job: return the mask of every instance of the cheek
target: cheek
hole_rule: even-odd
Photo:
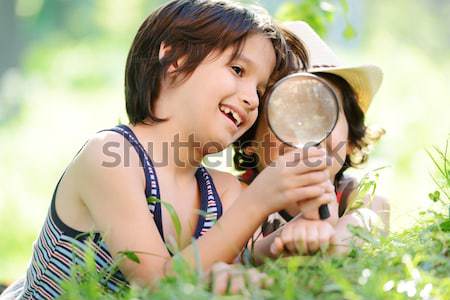
[[[264,168],[270,164],[270,163],[278,158],[278,152],[282,143],[276,139],[275,135],[271,133],[265,120],[263,117],[258,120],[257,129],[255,137],[256,151],[261,167]]]
[[[229,70],[225,67],[213,64],[202,68],[201,69],[197,68],[188,80],[191,84],[190,89],[193,92],[190,92],[191,97],[198,98],[204,98],[208,101],[204,105],[208,103],[215,106],[218,102],[212,100],[216,100],[220,101],[234,92],[237,87],[235,79]],[[214,77],[214,81],[210,79]]]
[[[348,140],[348,125],[344,116],[342,119],[340,116],[340,119],[336,125],[336,126],[329,138],[327,139],[327,143],[328,153],[332,156],[332,160],[333,170],[335,169],[336,172],[341,168],[345,160],[347,152]]]
[[[216,94],[226,94],[231,93],[237,89],[237,80],[226,67],[217,67],[217,68],[206,73],[202,81],[199,83],[201,87],[200,91],[208,86],[209,91]],[[208,82],[207,86],[204,82]],[[211,80],[212,77],[215,80]]]
[[[253,111],[249,113],[249,119],[246,125],[246,129],[244,130],[247,130],[254,125],[257,120],[258,116],[258,110],[257,109],[253,110]]]
[[[267,132],[267,133],[263,141],[261,141],[258,148],[260,149],[259,153],[258,153],[261,164],[264,167],[275,161],[282,155],[292,149],[292,148],[281,142],[276,137],[273,133]]]

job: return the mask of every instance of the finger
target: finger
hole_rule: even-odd
[[[320,246],[319,239],[318,231],[316,226],[308,226],[306,230],[307,240],[308,253],[311,254],[312,254],[316,253],[319,249]]]
[[[320,184],[327,190],[329,187],[326,182],[329,182],[329,178],[328,171],[326,170],[320,170],[318,171],[314,171],[298,175],[292,178],[292,186],[295,187],[302,187],[315,185]]]
[[[283,161],[298,161],[306,158],[321,157],[325,157],[326,159],[326,150],[325,150],[321,148],[314,147],[302,148],[294,148],[290,147],[281,155],[280,155],[279,159]]]
[[[214,294],[222,295],[226,293],[229,283],[229,277],[230,275],[229,270],[229,266],[223,263],[218,263],[213,266],[212,275],[212,290]]]
[[[311,186],[303,187],[291,189],[285,191],[286,201],[297,203],[301,209],[301,203],[310,201],[315,199],[321,196],[325,193],[324,188],[320,185],[315,185]]]
[[[276,237],[272,243],[270,247],[270,251],[274,256],[278,256],[283,252],[284,248],[283,242],[282,241],[280,237]]]
[[[320,228],[318,231],[318,237],[320,246],[320,250],[322,253],[326,253],[328,250],[330,246],[330,242],[331,238],[334,234],[334,229],[333,229],[330,224],[329,228]]]
[[[308,211],[303,213],[302,215],[304,219],[311,220],[320,220],[319,210],[310,210]],[[300,210],[301,210],[300,206],[299,209]]]
[[[292,254],[296,252],[296,248],[295,243],[293,239],[293,227],[295,226],[285,226],[282,231],[280,237],[283,244],[284,249],[290,254]]]
[[[335,187],[333,183],[329,179],[323,183],[323,186],[326,192],[331,193],[335,193]]]
[[[259,287],[261,285],[262,273],[261,273],[257,270],[254,268],[252,268],[247,270],[245,278],[246,279],[246,283],[250,286],[257,286]]]
[[[231,276],[230,282],[230,286],[229,293],[233,294],[237,294],[241,292],[245,289],[245,280],[243,275],[242,272],[238,271],[240,272],[233,272]]]
[[[308,250],[306,242],[306,234],[305,227],[303,226],[296,226],[294,230],[294,237],[296,249],[296,254],[303,254],[307,253]]]
[[[273,280],[265,273],[261,272],[254,268],[251,269],[250,268],[246,274],[246,283],[248,286],[260,288],[266,288],[273,284]]]
[[[323,194],[317,196],[313,198],[308,198],[310,199],[299,202],[296,203],[299,207],[299,208],[303,213],[307,213],[313,210],[318,211],[318,210],[321,205],[331,203],[331,202],[334,198],[333,194],[327,193],[321,193]]]
[[[217,262],[213,264],[211,268],[211,274],[214,275],[217,273],[220,273],[226,271],[230,269],[230,265],[226,263],[222,262]]]
[[[345,256],[346,255],[350,252],[351,248],[348,243],[346,239],[342,239],[334,235],[331,239],[330,244],[330,248],[328,251],[328,253],[335,255],[341,256]]]
[[[297,161],[287,161],[285,166],[295,174],[299,175],[304,174],[309,172],[326,170],[327,169],[327,165],[326,158],[324,157],[312,157],[314,158],[309,158]]]

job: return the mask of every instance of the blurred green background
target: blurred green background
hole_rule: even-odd
[[[38,233],[46,215],[55,184],[69,162],[87,138],[97,131],[127,120],[124,107],[123,74],[127,52],[138,27],[151,10],[165,1],[131,0],[0,0],[0,281],[9,282],[24,274],[31,252],[32,244]],[[283,1],[268,0],[259,2],[273,14],[282,19],[302,17],[310,21],[348,64],[373,63],[381,66],[385,74],[384,82],[368,114],[368,124],[376,124],[386,129],[388,133],[375,148],[369,164],[360,173],[382,166],[390,166],[382,171],[378,191],[392,202],[392,229],[397,231],[414,224],[420,210],[429,205],[428,193],[434,190],[430,174],[433,169],[425,151],[434,145],[443,146],[450,133],[449,99],[450,91],[450,2],[445,0],[387,0]]]

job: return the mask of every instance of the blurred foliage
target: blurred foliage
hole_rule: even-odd
[[[346,26],[343,33],[346,38],[353,38],[356,34],[355,30],[348,20],[347,16],[349,12],[349,6],[347,0],[336,0],[332,2],[319,0],[306,0],[302,1],[286,1],[281,5],[277,14],[276,15],[279,19],[286,20],[303,20],[309,23],[316,31],[321,36],[326,35],[329,24],[332,23],[335,17],[336,13],[340,10],[346,22]]]
[[[118,119],[126,120],[123,97],[123,74],[127,52],[139,25],[150,12],[164,1],[146,0],[1,0],[0,6],[0,171],[0,280],[11,280],[24,274],[31,252],[31,246],[44,220],[55,184],[69,161],[87,138],[97,131],[115,125]],[[450,33],[450,2],[445,0],[400,0],[396,1],[344,0],[302,0],[296,1],[262,0],[258,1],[280,19],[302,19],[308,21],[332,46],[343,59],[354,64],[361,62],[380,64],[385,74],[385,80],[367,116],[368,123],[378,123],[387,130],[387,134],[376,148],[370,160],[369,168],[388,165],[393,167],[380,174],[379,189],[391,200],[392,214],[392,227],[397,231],[416,223],[420,209],[433,203],[428,197],[433,183],[427,175],[432,166],[423,150],[446,139],[450,131],[450,120],[448,116],[450,88],[448,81]],[[439,195],[434,191],[431,196],[436,199]]]

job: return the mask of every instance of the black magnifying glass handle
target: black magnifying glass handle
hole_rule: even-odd
[[[329,209],[327,204],[324,204],[319,207],[319,216],[321,220],[324,220],[330,217],[330,214]],[[321,144],[319,143],[318,143],[313,146],[317,147]]]
[[[321,220],[324,220],[330,217],[330,214],[329,209],[327,204],[324,204],[319,207],[319,215]]]

